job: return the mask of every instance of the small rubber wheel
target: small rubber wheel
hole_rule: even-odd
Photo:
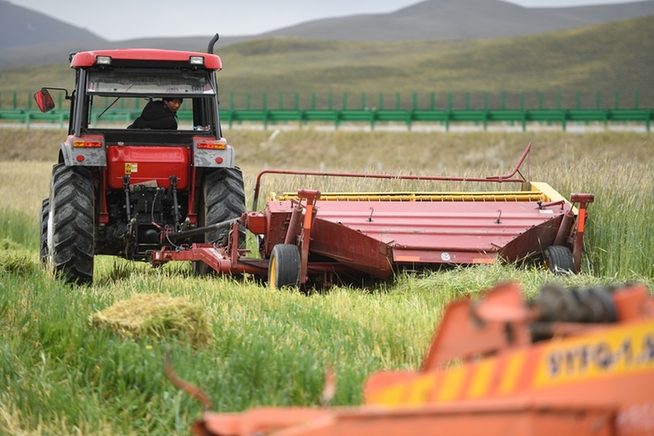
[[[544,264],[546,269],[557,275],[565,275],[574,274],[576,270],[572,253],[568,247],[564,246],[554,245],[546,248],[543,252]]]
[[[286,286],[298,287],[300,279],[300,254],[297,246],[290,244],[278,244],[273,247],[269,263],[268,274],[268,283],[270,288],[275,289],[280,289]]]

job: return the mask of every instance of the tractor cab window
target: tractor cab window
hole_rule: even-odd
[[[114,71],[100,71],[89,71],[86,92],[90,95],[96,94],[111,95],[133,95],[137,94],[158,95],[173,95],[181,97],[209,95],[214,96],[216,92],[212,85],[207,73],[203,71],[181,71],[174,73],[167,71],[163,73],[154,73],[150,71],[137,70],[128,73],[121,71],[119,75]]]
[[[85,91],[88,97],[86,115],[87,119],[86,128],[91,131],[96,128],[111,129],[134,129],[148,124],[134,122],[143,115],[144,108],[151,102],[149,108],[159,109],[164,112],[164,101],[181,100],[181,104],[177,106],[174,116],[177,131],[203,130],[207,132],[213,130],[216,118],[215,111],[215,102],[216,90],[208,72],[201,70],[164,70],[158,71],[139,69],[113,71],[100,69],[88,71]],[[156,122],[152,126],[163,125]]]

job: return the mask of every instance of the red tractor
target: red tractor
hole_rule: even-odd
[[[74,92],[58,88],[43,88],[35,94],[36,103],[43,112],[54,109],[54,101],[48,89],[65,90],[65,98],[71,102],[67,139],[60,146],[58,163],[53,167],[49,197],[42,201],[40,259],[69,283],[92,283],[95,255],[112,255],[134,260],[148,260],[153,251],[185,244],[208,242],[220,246],[238,240],[240,245],[244,244],[245,228],[238,228],[239,238],[229,238],[230,226],[218,224],[239,218],[246,211],[242,172],[234,163],[234,150],[223,137],[220,124],[218,90],[215,75],[222,67],[221,59],[212,52],[217,36],[209,44],[208,53],[149,49],[123,49],[80,52],[71,54],[70,60],[76,79]],[[127,128],[136,110],[145,100],[183,99],[188,110],[180,111],[178,129]],[[203,262],[194,262],[200,274],[208,268]],[[116,128],[116,116],[123,116],[125,125]],[[103,116],[113,117],[114,124],[104,123]],[[119,101],[123,112],[111,108]],[[169,237],[172,232],[177,236],[174,240]]]

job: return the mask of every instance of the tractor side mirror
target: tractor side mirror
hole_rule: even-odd
[[[50,111],[55,108],[55,104],[53,99],[51,95],[47,89],[42,89],[34,94],[34,98],[39,109],[44,113]]]

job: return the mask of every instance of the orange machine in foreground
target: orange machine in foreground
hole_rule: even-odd
[[[527,305],[518,284],[509,283],[496,286],[477,301],[467,299],[451,303],[446,310],[421,370],[414,372],[382,372],[373,374],[365,384],[365,406],[349,408],[258,408],[235,414],[205,413],[192,428],[197,435],[306,435],[450,435],[654,435],[654,302],[643,285],[614,288],[599,287],[590,289],[565,290],[554,286],[544,287],[534,301]]]

